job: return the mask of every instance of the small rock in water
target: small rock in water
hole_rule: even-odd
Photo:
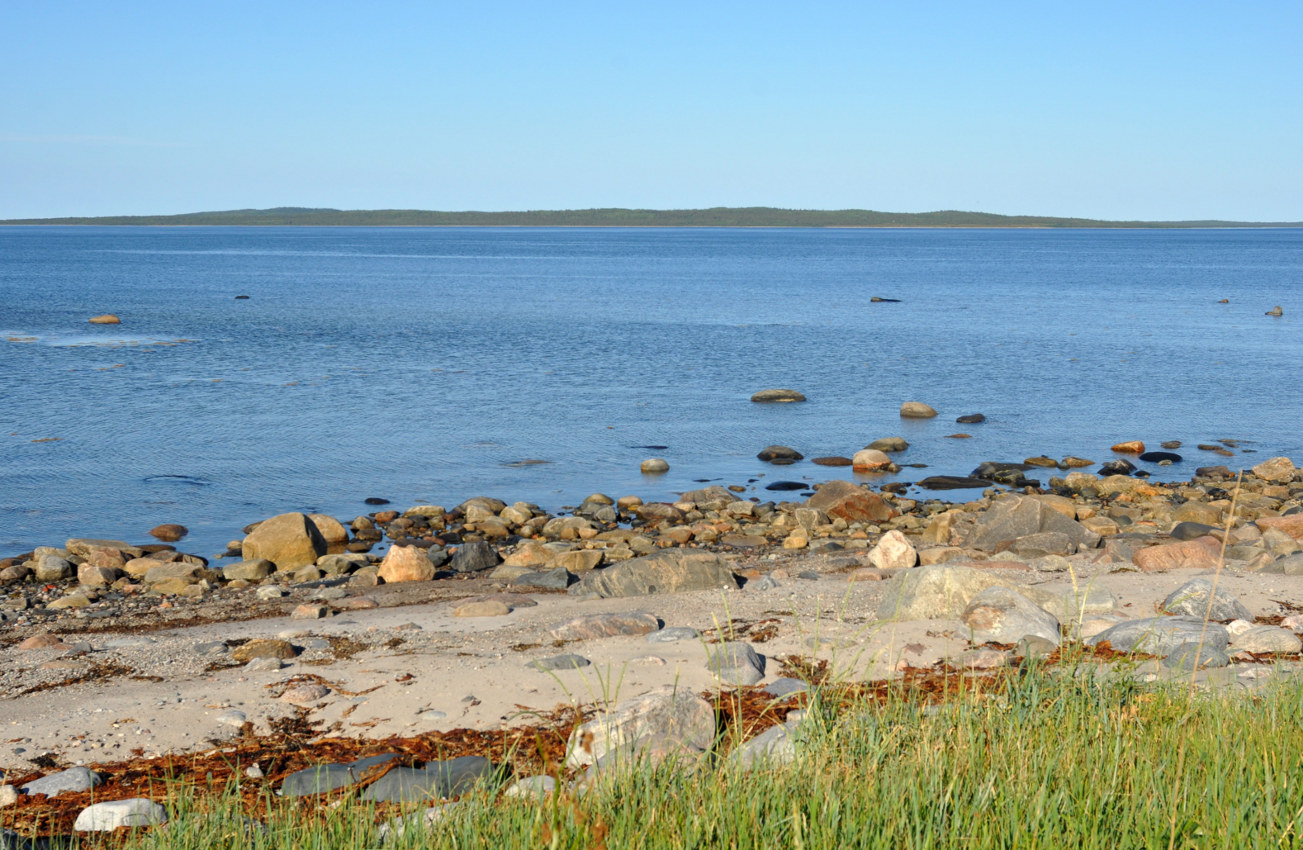
[[[640,471],[645,474],[657,474],[667,472],[670,468],[668,462],[661,458],[650,458],[643,461],[640,465]]]
[[[1137,440],[1127,441],[1115,444],[1110,448],[1114,452],[1139,455],[1146,451],[1144,442]]]
[[[809,489],[810,484],[802,482],[788,481],[776,481],[767,485],[765,489],[771,491],[792,491]]]
[[[979,424],[985,422],[986,418],[982,413],[977,413],[968,415],[961,416],[956,419],[956,423],[961,424]]]
[[[390,504],[390,500],[379,497],[369,497],[363,500],[366,505],[383,505]]]
[[[910,401],[902,404],[900,410],[900,416],[903,418],[932,418],[938,415],[936,410],[930,406],[922,402]]]
[[[804,456],[796,450],[790,447],[778,445],[771,445],[757,453],[757,458],[762,461],[779,464],[792,462],[802,460]]]
[[[1265,315],[1276,317],[1279,317],[1283,315],[1283,311],[1281,306],[1277,305],[1272,310],[1268,311]]]
[[[111,314],[101,314],[89,318],[88,322],[92,324],[121,324],[121,320],[117,315]],[[1278,310],[1281,308],[1275,308]]]
[[[798,391],[790,389],[767,389],[755,393],[750,400],[756,403],[789,403],[806,401],[806,397]]]
[[[1139,460],[1146,462],[1161,463],[1165,461],[1173,463],[1179,462],[1183,460],[1182,456],[1173,452],[1163,451],[1150,451],[1140,454]]]

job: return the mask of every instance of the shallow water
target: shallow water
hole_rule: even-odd
[[[248,522],[285,510],[321,510],[347,519],[368,510],[364,497],[451,505],[481,493],[558,509],[596,490],[663,499],[705,480],[736,483],[851,477],[850,470],[762,464],[753,456],[771,442],[794,446],[809,456],[852,453],[877,437],[903,435],[912,445],[897,461],[928,465],[875,481],[967,473],[981,461],[1075,454],[1103,462],[1119,439],[1184,440],[1185,463],[1151,470],[1161,479],[1187,478],[1201,464],[1249,465],[1277,453],[1303,458],[1303,387],[1291,377],[1302,348],[1294,307],[1303,275],[1303,230],[1098,231],[289,228],[0,228],[0,483],[0,555],[87,534],[141,541],[157,522],[181,522],[193,530],[183,547],[211,555]],[[748,396],[765,387],[797,387],[810,398],[804,405],[754,405]],[[1222,459],[1194,449],[1195,442],[1241,438],[1256,453]],[[898,406],[905,400],[927,401],[941,413],[934,421],[901,421]],[[670,473],[644,478],[637,464],[650,455],[668,459]],[[122,325],[87,325],[86,318],[107,311],[121,316]],[[983,425],[956,426],[955,417],[978,411],[989,417]],[[1282,319],[1262,315],[1280,303]]]

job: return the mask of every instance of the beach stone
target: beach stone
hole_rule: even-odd
[[[233,581],[240,580],[254,582],[267,578],[275,569],[274,564],[266,559],[258,559],[254,560],[244,560],[222,568],[223,578],[227,581]]]
[[[1252,474],[1261,480],[1276,483],[1287,483],[1293,481],[1297,469],[1289,457],[1273,457],[1252,467]]]
[[[816,492],[803,503],[804,507],[821,511],[831,519],[841,519],[847,522],[861,522],[880,523],[889,521],[899,515],[879,494],[848,481],[836,480],[818,485]]]
[[[763,461],[772,463],[779,462],[789,462],[802,460],[804,456],[796,450],[790,447],[778,445],[771,445],[757,453],[757,458]]]
[[[1185,583],[1168,595],[1159,608],[1162,613],[1201,619],[1205,617],[1213,621],[1253,620],[1252,614],[1236,597],[1222,589],[1214,590],[1212,579],[1196,578]]]
[[[1135,440],[1130,441],[1126,441],[1115,444],[1111,447],[1111,451],[1119,453],[1134,454],[1138,455],[1145,452],[1145,445],[1143,441]]]
[[[1296,553],[1278,558],[1270,563],[1264,565],[1257,571],[1265,574],[1288,575],[1303,575],[1303,553]]]
[[[163,542],[176,542],[182,540],[188,533],[188,529],[183,525],[172,523],[167,523],[156,526],[149,531],[148,534]]]
[[[550,671],[577,669],[591,665],[591,660],[576,654],[566,653],[558,655],[532,660],[526,666],[545,672]]]
[[[857,451],[852,458],[852,468],[858,472],[868,472],[884,470],[891,466],[891,460],[883,451],[870,448]]]
[[[1041,559],[1054,556],[1064,556],[1074,554],[1077,550],[1077,544],[1068,534],[1061,532],[1038,532],[1015,539],[1008,548],[1009,551],[1025,558]]]
[[[1123,459],[1115,459],[1102,464],[1099,471],[1101,475],[1108,476],[1128,476],[1137,470],[1135,465]]]
[[[1048,641],[1057,647],[1060,642],[1059,622],[1054,616],[1026,597],[1011,588],[995,585],[984,589],[977,593],[965,608],[960,619],[973,630],[972,642],[976,644],[988,643],[1015,644],[1024,638],[1033,637]]]
[[[1212,570],[1216,568],[1221,552],[1221,543],[1211,537],[1201,537],[1194,540],[1165,543],[1136,550],[1132,556],[1132,562],[1143,572],[1156,572],[1177,569],[1189,569]]]
[[[558,785],[554,777],[546,775],[537,775],[520,778],[503,791],[503,797],[510,798],[543,799],[556,792]]]
[[[338,576],[350,574],[356,570],[367,566],[369,562],[365,555],[350,552],[328,554],[318,559],[316,567],[328,576]],[[427,549],[427,559],[429,554]]]
[[[348,531],[340,521],[331,516],[318,513],[311,513],[307,515],[326,543],[328,550],[334,548],[341,547],[348,543],[349,537]]]
[[[91,598],[78,591],[51,601],[45,606],[47,610],[59,610],[71,608],[80,608],[89,607],[92,603]]]
[[[739,686],[753,685],[763,679],[765,663],[762,657],[756,653],[750,644],[742,641],[734,641],[707,645],[707,667],[723,684]]]
[[[1193,641],[1178,646],[1165,656],[1162,663],[1162,667],[1179,672],[1193,672],[1200,669],[1212,669],[1226,667],[1230,662],[1224,647],[1211,646]]]
[[[481,601],[468,602],[454,608],[453,613],[455,617],[464,618],[495,617],[507,615],[512,611],[506,604],[498,600],[483,600]]]
[[[832,467],[842,467],[853,466],[853,459],[842,456],[824,456],[813,458],[811,462],[816,465]]]
[[[926,489],[937,490],[970,489],[985,489],[991,485],[991,481],[983,478],[959,476],[944,476],[930,476],[920,480],[917,485]]]
[[[955,421],[959,424],[979,424],[986,421],[985,415],[980,413],[964,415],[958,417]]]
[[[914,545],[901,531],[894,529],[885,533],[878,542],[869,552],[867,557],[871,565],[879,569],[901,569],[914,567],[918,561],[918,554]]]
[[[492,568],[501,562],[495,548],[484,540],[461,544],[452,558],[449,566],[454,571],[460,573],[476,572]]]
[[[96,566],[88,563],[83,563],[77,567],[78,583],[84,586],[93,587],[100,587],[110,585],[123,574],[122,570],[114,568]]]
[[[900,416],[903,418],[932,418],[938,415],[936,410],[925,403],[914,401],[902,403],[900,410]]]
[[[557,553],[538,540],[527,540],[521,542],[514,550],[503,558],[503,564],[512,567],[536,568],[550,564]]]
[[[388,844],[401,840],[411,831],[427,832],[460,806],[462,802],[445,802],[400,816],[392,818],[379,825],[375,834],[381,844]]]
[[[1270,529],[1277,529],[1297,541],[1303,541],[1303,512],[1284,516],[1268,516],[1255,519],[1254,524],[1264,533]]]
[[[331,614],[331,610],[328,606],[321,604],[305,604],[298,605],[291,613],[290,619],[295,620],[314,620],[328,618]]]
[[[1280,654],[1293,655],[1303,651],[1303,641],[1290,630],[1267,625],[1249,627],[1233,638],[1230,645],[1232,648],[1258,654]]]
[[[737,580],[725,561],[714,553],[674,549],[665,549],[650,555],[631,559],[585,574],[575,587],[579,593],[592,593],[604,598],[634,596],[720,588],[737,588]]]
[[[1013,653],[1007,651],[986,647],[977,647],[961,653],[951,664],[953,668],[964,670],[985,670],[1000,669],[1008,666],[1014,659]]]
[[[686,690],[669,688],[623,701],[573,730],[568,741],[566,763],[568,767],[580,767],[606,761],[611,757],[634,757],[645,755],[650,758],[684,756],[695,760],[707,753],[714,744],[717,728],[714,708],[705,700]]]
[[[901,620],[959,618],[975,596],[988,587],[1005,584],[1006,580],[990,571],[945,564],[921,567],[897,573],[884,586],[884,597],[877,608],[876,615],[879,620]]]
[[[135,828],[162,824],[168,821],[166,809],[161,805],[144,797],[123,800],[96,803],[82,810],[75,820],[73,828],[75,832],[110,832],[120,827]]]
[[[872,449],[884,452],[902,452],[909,448],[909,443],[902,437],[896,436],[876,439],[864,448]]]
[[[380,769],[385,765],[400,758],[398,754],[382,754],[342,764],[323,764],[297,771],[285,776],[279,790],[281,796],[291,798],[328,793],[357,783],[367,776],[369,771]]]
[[[1191,541],[1208,535],[1218,530],[1213,526],[1198,522],[1184,521],[1174,526],[1169,533],[1170,537],[1178,541]]]
[[[642,635],[658,631],[661,625],[660,620],[654,615],[645,611],[635,611],[626,613],[592,614],[578,617],[566,623],[551,629],[549,633],[556,640],[570,641],[587,640],[622,635]]]
[[[1107,641],[1114,650],[1121,652],[1136,652],[1165,657],[1186,643],[1197,643],[1202,639],[1204,646],[1225,650],[1229,642],[1229,634],[1224,626],[1184,617],[1158,617],[1129,621],[1115,625],[1084,640],[1085,644],[1093,646]]]
[[[243,664],[255,658],[291,659],[297,655],[297,651],[289,641],[275,638],[264,638],[251,640],[233,649],[231,654],[234,661]]]
[[[1075,469],[1087,467],[1094,465],[1094,461],[1076,456],[1066,456],[1058,462],[1061,469]]]
[[[114,325],[121,324],[121,318],[114,314],[101,314],[90,317],[87,321],[91,324],[104,325]]]
[[[640,471],[645,474],[657,474],[667,472],[670,467],[667,461],[661,458],[649,458],[641,462],[640,467]]]
[[[511,584],[520,587],[532,587],[542,589],[563,590],[569,587],[573,579],[573,575],[564,567],[558,567],[551,570],[541,572],[535,571],[520,574],[511,579]]]
[[[766,389],[753,394],[750,400],[755,403],[790,403],[806,401],[806,397],[798,391],[790,389]]]
[[[654,643],[662,643],[675,642],[683,640],[696,640],[700,638],[700,632],[695,628],[683,626],[675,626],[664,628],[647,634],[645,640]]]
[[[810,690],[810,684],[802,680],[790,677],[781,677],[764,686],[763,692],[776,699],[781,699],[796,693],[804,693]]]
[[[1023,537],[1043,532],[1058,532],[1066,535],[1072,544],[1081,549],[1093,549],[1099,544],[1100,536],[1074,520],[1065,516],[1053,507],[1033,497],[1007,496],[997,500],[993,506],[980,516],[963,539],[963,546],[990,552],[1006,547]]]
[[[730,752],[729,761],[739,767],[745,769],[783,765],[793,763],[796,758],[796,738],[791,729],[784,725],[777,725],[770,728],[745,743],[740,747]]]
[[[582,549],[559,553],[553,562],[555,566],[571,573],[583,573],[594,569],[601,564],[603,557],[602,550],[592,549]]]
[[[101,784],[102,779],[100,775],[85,767],[78,766],[39,778],[20,787],[23,793],[30,795],[42,794],[51,799],[62,793],[78,793],[88,791]]]
[[[148,569],[141,578],[145,584],[153,586],[168,583],[176,583],[182,585],[195,584],[201,580],[205,571],[203,567],[183,562],[161,563],[156,563],[156,565]]]
[[[303,707],[312,705],[323,699],[331,693],[330,688],[319,684],[311,683],[291,687],[285,690],[280,697],[280,701]]]
[[[328,553],[326,542],[310,519],[305,514],[296,512],[274,516],[258,524],[244,539],[241,546],[241,554],[245,560],[265,559],[272,562],[278,571],[292,571],[304,566],[314,565],[319,557]]]
[[[391,546],[379,566],[378,577],[387,584],[414,581],[428,581],[434,578],[435,568],[425,550],[414,546]]]
[[[63,642],[61,638],[52,634],[44,633],[31,636],[25,639],[18,644],[16,648],[21,651],[25,651],[41,649],[67,649],[68,645]]]
[[[361,795],[361,799],[368,802],[411,803],[444,799],[466,793],[477,785],[494,779],[498,773],[491,761],[483,756],[463,756],[445,761],[428,762],[421,768],[398,767],[390,770],[370,785]]]

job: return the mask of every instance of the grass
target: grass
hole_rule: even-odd
[[[641,765],[597,783],[588,792],[565,792],[540,800],[504,798],[491,788],[469,795],[429,827],[406,831],[385,847],[702,848],[854,847],[881,848],[1225,848],[1303,846],[1303,686],[1284,680],[1255,694],[1192,691],[1182,684],[1141,686],[1126,676],[1099,676],[1096,664],[1086,662],[1021,671],[997,682],[960,678],[948,695],[898,688],[885,695],[829,691],[809,704],[797,762],[744,772],[723,757],[715,766]],[[377,826],[405,810],[380,810],[346,793],[339,804],[312,808],[262,792],[258,824],[245,820],[251,794],[235,784],[210,791],[177,785],[165,793],[172,824],[126,838],[130,848],[378,848]]]

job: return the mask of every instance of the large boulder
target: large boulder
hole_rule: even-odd
[[[307,514],[308,516],[326,542],[328,549],[340,549],[348,543],[349,539],[348,531],[340,521],[331,516],[318,513]]]
[[[1066,535],[1071,543],[1081,549],[1093,549],[1099,544],[1100,536],[1073,519],[1066,516],[1051,505],[1031,497],[1009,496],[1000,499],[985,513],[979,517],[964,538],[963,546],[986,551],[996,551],[1010,546],[1020,538],[1044,532],[1059,532]]]
[[[903,418],[932,418],[938,415],[936,410],[930,406],[924,403],[915,401],[910,401],[902,404],[900,410],[900,416]]]
[[[1221,551],[1221,543],[1214,538],[1205,536],[1188,541],[1176,541],[1136,550],[1132,557],[1133,563],[1143,572],[1157,572],[1175,569],[1190,569],[1211,570],[1216,568]]]
[[[379,567],[378,577],[387,584],[412,581],[428,581],[434,577],[435,569],[425,550],[414,546],[393,546],[386,554]]]
[[[885,452],[872,448],[867,448],[856,452],[852,459],[853,470],[857,472],[868,472],[883,471],[889,469],[893,463]]]
[[[988,587],[1008,584],[1008,580],[994,571],[944,564],[939,564],[900,572],[886,583],[884,595],[875,615],[881,620],[897,619],[901,620],[959,618],[976,595]]]
[[[1289,457],[1274,457],[1255,465],[1252,469],[1254,476],[1262,480],[1275,483],[1287,483],[1293,480],[1296,468]]]
[[[1113,650],[1124,652],[1136,652],[1166,657],[1187,643],[1200,643],[1207,648],[1224,651],[1229,644],[1229,634],[1224,626],[1214,623],[1205,623],[1198,619],[1179,617],[1159,617],[1123,622],[1086,639],[1085,643],[1092,646],[1107,642]]]
[[[1161,606],[1161,611],[1166,614],[1179,615],[1222,622],[1236,620],[1253,621],[1253,615],[1235,596],[1222,589],[1215,589],[1212,580],[1204,578],[1198,578],[1187,582],[1167,596]]]
[[[973,630],[972,643],[977,644],[991,642],[1003,644],[1014,644],[1026,637],[1034,636],[1059,646],[1061,636],[1059,622],[1054,616],[1020,593],[1008,587],[994,585],[984,589],[974,596],[962,613],[961,620]]]
[[[805,501],[804,506],[822,511],[831,518],[839,518],[849,522],[864,522],[881,523],[898,516],[897,512],[876,493],[849,481],[835,480],[819,485],[814,495]]]
[[[685,690],[654,691],[622,702],[572,731],[568,742],[566,764],[573,767],[609,762],[612,757],[657,759],[668,755],[698,759],[713,745],[716,734],[716,721],[714,708],[703,699]]]
[[[667,549],[643,557],[635,558],[587,573],[575,587],[578,593],[593,593],[601,597],[620,597],[721,588],[737,588],[737,580],[725,561],[717,555],[708,552]]]
[[[273,563],[278,571],[291,571],[303,566],[315,564],[318,558],[327,553],[327,544],[315,525],[304,513],[293,512],[274,516],[260,523],[245,537],[241,547],[242,557],[246,560],[265,559]]]

